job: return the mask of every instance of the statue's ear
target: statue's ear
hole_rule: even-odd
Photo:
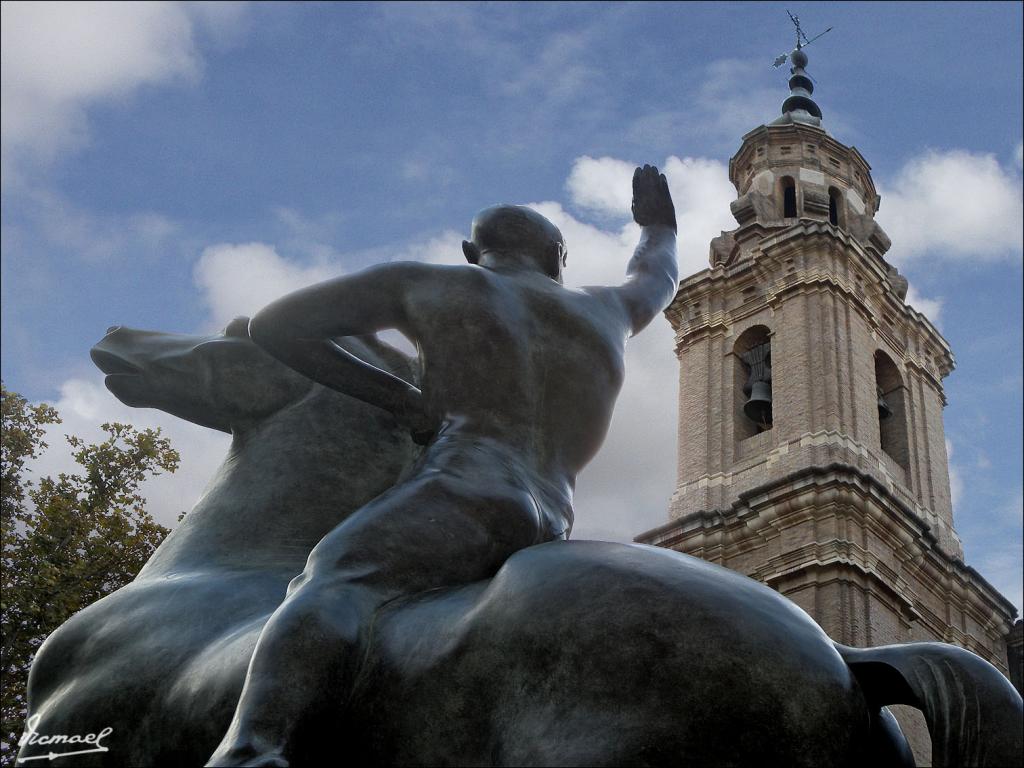
[[[567,250],[563,242],[555,241],[551,243],[552,261],[558,264],[560,268],[565,267],[567,260]]]
[[[465,257],[469,263],[475,265],[479,263],[480,257],[480,252],[478,248],[473,242],[463,240],[462,244],[462,248]]]

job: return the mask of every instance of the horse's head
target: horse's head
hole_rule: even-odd
[[[316,384],[274,359],[254,344],[248,336],[248,317],[237,317],[222,332],[207,337],[140,330],[119,326],[112,327],[90,353],[93,361],[106,375],[105,386],[120,400],[129,406],[156,408],[200,425],[228,432],[254,424],[306,396]]]

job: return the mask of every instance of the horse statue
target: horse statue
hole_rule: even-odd
[[[192,336],[113,327],[91,351],[92,360],[106,375],[106,387],[127,405],[160,409],[194,423],[233,434],[229,452],[198,502],[158,548],[134,581],[78,613],[51,634],[36,656],[29,679],[30,711],[39,734],[88,733],[96,721],[114,729],[115,738],[139,739],[132,748],[78,759],[122,765],[145,765],[191,741],[196,745],[190,764],[202,764],[230,721],[252,651],[263,625],[284,598],[290,580],[302,571],[311,548],[346,516],[394,484],[420,450],[386,412],[313,383],[263,352],[247,337],[248,318],[238,317],[213,336]],[[339,340],[350,351],[388,371],[415,381],[413,361],[373,336]],[[212,665],[201,682],[190,678],[189,667],[205,657]],[[196,683],[204,689],[199,699],[182,702]],[[186,718],[183,729],[156,727]]]
[[[834,644],[807,614],[771,589],[734,572],[676,552],[647,546],[558,540],[514,553],[492,579],[395,600],[378,610],[354,692],[301,734],[295,766],[339,761],[377,765],[770,765],[805,766],[914,765],[911,753],[886,704],[908,704],[923,710],[931,734],[935,765],[1021,765],[1021,697],[996,669],[969,651],[933,642],[857,650]],[[79,756],[81,765],[200,765],[214,750],[229,725],[260,630],[321,536],[369,498],[391,485],[418,451],[387,414],[306,381],[255,348],[238,319],[222,335],[203,338],[114,329],[92,350],[112,392],[128,405],[153,407],[234,435],[230,452],[206,492],[132,583],[79,613],[52,634],[40,649],[30,677],[30,716],[38,734],[92,734],[108,728],[103,750]],[[410,376],[411,361],[373,338],[344,339],[348,349],[380,367]],[[19,759],[43,756],[48,747],[27,743]]]

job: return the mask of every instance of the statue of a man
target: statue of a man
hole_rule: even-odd
[[[427,447],[407,478],[350,516],[318,544],[259,639],[232,724],[209,764],[214,765],[287,765],[295,732],[352,690],[372,614],[386,601],[431,589],[465,584],[492,577],[510,555],[530,545],[567,537],[573,520],[572,499],[576,477],[603,442],[623,379],[625,340],[645,327],[673,298],[677,283],[675,212],[664,175],[648,165],[633,174],[633,215],[643,231],[622,286],[567,289],[561,283],[567,251],[560,231],[540,214],[520,206],[499,206],[483,210],[473,222],[471,241],[462,244],[469,266],[446,266],[417,263],[389,263],[303,289],[274,302],[251,318],[250,337],[270,354],[318,382],[393,412]],[[334,337],[367,334],[395,328],[417,344],[422,372],[420,389],[352,356],[331,341]]]

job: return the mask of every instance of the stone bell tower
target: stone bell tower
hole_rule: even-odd
[[[955,366],[948,344],[928,319],[905,303],[908,282],[883,258],[891,242],[873,218],[881,202],[864,157],[823,130],[804,51],[793,52],[789,96],[783,104],[781,117],[746,134],[728,169],[739,197],[730,206],[738,226],[711,241],[710,267],[684,280],[666,314],[673,327],[680,372],[678,483],[665,525],[637,536],[637,541],[672,548],[732,568],[773,587],[808,611],[834,640],[856,647],[935,639],[966,647],[1007,672],[1006,640],[1016,609],[966,563],[954,525],[943,423],[943,380]],[[919,755],[922,748],[919,722],[907,730]]]

